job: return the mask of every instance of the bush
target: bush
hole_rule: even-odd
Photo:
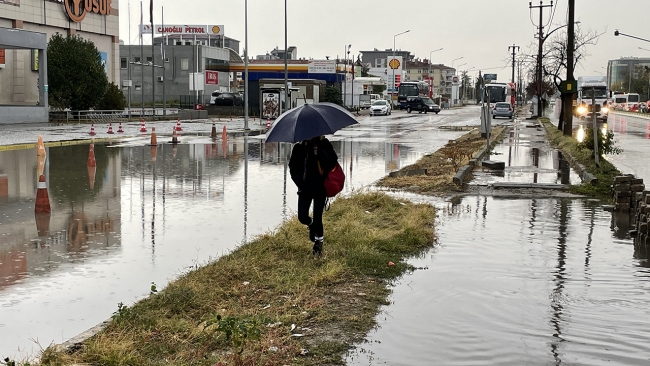
[[[342,96],[340,91],[338,88],[334,87],[326,87],[324,93],[323,98],[325,102],[329,102],[341,105],[343,104]]]
[[[598,137],[598,150],[599,156],[608,155],[616,155],[620,154],[623,150],[616,146],[616,142],[614,139],[614,134],[612,130],[606,130],[606,134],[603,133],[602,129],[597,129]],[[578,147],[582,149],[594,150],[594,146],[593,127],[587,127],[585,130],[585,136],[582,142],[578,143]]]
[[[106,92],[98,104],[96,109],[101,110],[123,110],[126,106],[127,102],[125,97],[123,93],[118,86],[114,83],[110,83],[107,88]]]

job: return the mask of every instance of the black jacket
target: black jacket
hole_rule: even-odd
[[[303,141],[294,145],[289,163],[290,174],[292,179],[298,188],[298,193],[303,193],[313,195],[325,195],[324,182],[328,173],[335,167],[338,159],[337,155],[328,139],[324,138],[317,142],[317,155],[314,155],[313,146],[309,141]]]

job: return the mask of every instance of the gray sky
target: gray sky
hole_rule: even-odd
[[[454,66],[467,63],[458,69],[503,67],[508,56],[508,45],[517,44],[524,51],[534,38],[537,29],[531,22],[531,16],[536,25],[539,18],[538,10],[529,11],[529,0],[463,0],[447,1],[413,0],[392,1],[380,0],[287,0],[288,14],[288,44],[297,46],[299,57],[319,59],[341,57],[347,44],[352,44],[351,54],[357,55],[360,51],[393,48],[394,35],[410,28],[410,32],[396,37],[397,49],[409,50],[421,59],[429,58],[430,51],[443,47],[441,51],[432,53],[432,62],[451,66],[453,58],[464,57],[454,62]],[[650,39],[650,29],[647,25],[650,8],[645,0],[610,1],[598,0],[576,0],[576,17],[582,28],[605,32],[594,46],[590,46],[586,51],[589,55],[576,70],[576,76],[606,74],[607,60],[626,56],[650,57],[650,51],[637,49],[641,47],[650,49],[650,43],[626,37],[613,35],[615,28],[626,34]],[[227,36],[240,40],[242,53],[244,46],[244,0],[230,1],[218,0],[188,1],[154,0],[154,22],[159,24],[162,5],[165,9],[165,24],[223,24]],[[275,47],[284,48],[284,0],[248,0],[248,39],[251,56],[265,53]],[[553,24],[545,28],[546,32],[566,23],[568,0],[553,1],[556,6]],[[128,1],[120,0],[120,37],[126,41],[129,37]],[[140,14],[140,2],[130,1],[131,15],[131,41],[137,44],[137,26]],[[509,80],[511,71],[507,69],[487,70],[497,74],[500,81]],[[148,20],[149,0],[143,2],[145,24]],[[551,11],[547,7],[544,12],[544,23],[548,21]],[[537,0],[532,5],[540,5]]]

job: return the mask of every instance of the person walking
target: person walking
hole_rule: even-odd
[[[322,217],[326,201],[326,195],[324,183],[328,173],[335,167],[338,158],[330,141],[322,135],[311,139],[302,141],[294,145],[289,163],[290,175],[298,190],[298,220],[309,228],[309,238],[314,243],[312,253],[317,256],[322,255],[324,235]],[[313,211],[311,218],[308,213],[313,201]]]

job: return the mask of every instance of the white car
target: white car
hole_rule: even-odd
[[[385,100],[377,100],[372,103],[372,104],[370,108],[370,116],[379,115],[391,115],[392,111],[392,108],[389,102]]]

